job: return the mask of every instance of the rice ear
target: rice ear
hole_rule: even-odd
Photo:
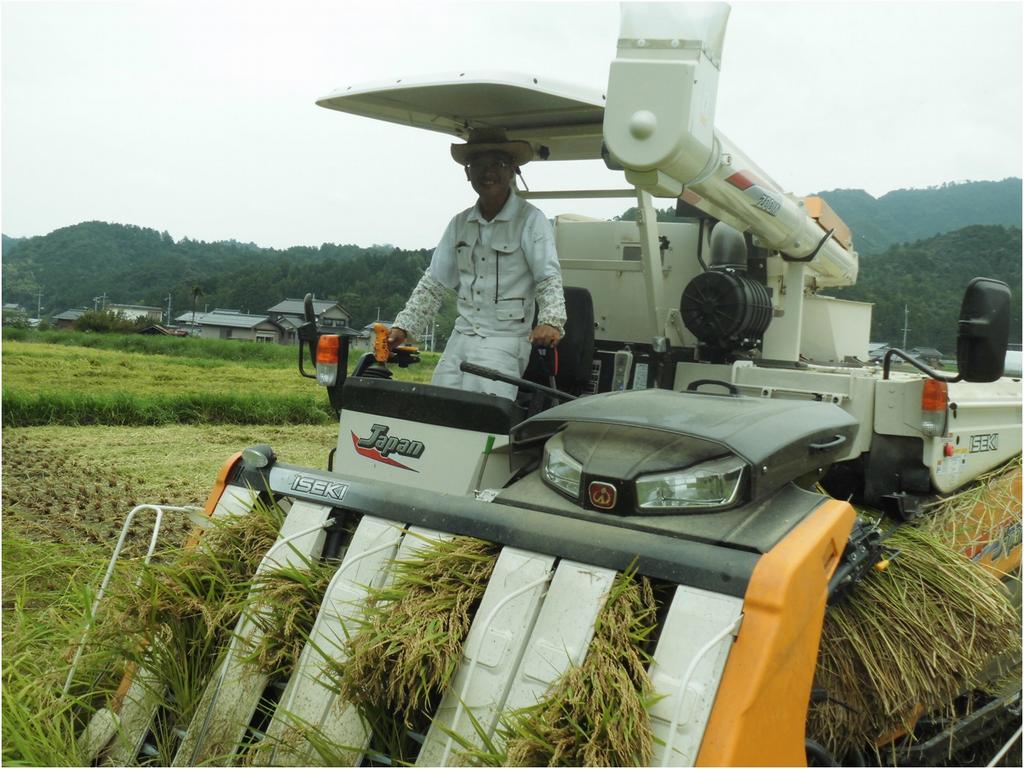
[[[456,537],[450,540],[431,541],[408,558],[395,562],[395,576],[390,585],[370,590],[368,604],[357,631],[347,641],[347,657],[344,663],[330,667],[331,684],[337,685],[341,699],[354,705],[374,732],[375,748],[401,762],[406,752],[405,731],[424,728],[430,705],[449,684],[462,657],[463,644],[494,567],[501,546],[468,537]]]
[[[536,705],[504,716],[501,730],[505,740],[504,753],[471,751],[466,755],[475,761],[491,765],[531,766],[649,766],[653,755],[653,738],[647,710],[653,693],[647,673],[648,655],[645,650],[647,639],[654,626],[657,608],[649,580],[631,572],[617,576],[607,601],[596,621],[594,636],[583,662],[570,668],[554,683],[545,697]]]
[[[979,510],[996,515],[1005,527],[1007,519],[1020,523],[1019,484],[1021,463],[1018,457],[955,495],[931,505],[929,515],[897,529],[886,542],[900,551],[885,571],[873,571],[850,590],[845,600],[828,608],[823,628],[815,685],[825,696],[810,706],[807,735],[826,746],[836,756],[844,756],[851,748],[880,744],[889,735],[910,731],[923,711],[953,711],[953,702],[963,691],[987,686],[982,677],[987,662],[1000,656],[1021,660],[1021,610],[1009,603],[1004,585],[997,577],[964,555],[962,550],[980,536],[991,539],[992,533],[983,527],[996,518],[976,517]]]

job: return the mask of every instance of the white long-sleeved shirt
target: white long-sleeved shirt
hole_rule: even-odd
[[[432,256],[431,262],[402,312],[396,317],[394,325],[410,332],[422,330],[436,313],[448,289],[458,293],[458,317],[455,328],[461,333],[485,336],[526,336],[530,331],[535,305],[538,309],[538,323],[551,325],[563,333],[566,319],[563,289],[552,227],[541,211],[513,193],[500,212],[490,221],[485,220],[475,205],[453,217]]]

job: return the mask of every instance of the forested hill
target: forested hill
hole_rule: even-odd
[[[402,250],[387,246],[326,245],[278,250],[235,241],[209,243],[185,238],[176,242],[166,233],[130,225],[86,222],[36,237],[3,239],[3,301],[35,309],[40,295],[44,317],[75,307],[93,307],[94,299],[105,294],[108,302],[166,307],[169,294],[174,316],[189,311],[193,290],[198,288],[197,309],[220,307],[260,313],[283,299],[311,293],[338,301],[352,313],[352,324],[359,327],[377,318],[391,319],[398,312],[429,260],[429,249]],[[1020,277],[1021,179],[953,184],[926,190],[899,190],[875,199],[863,191],[839,190],[821,193],[853,229],[862,258],[860,284],[842,295],[876,302],[874,339],[894,341],[902,322],[903,299],[911,302],[911,344],[949,345],[954,324],[937,321],[934,330],[926,319],[951,307],[954,318],[967,278],[982,274],[1008,281],[1018,291]],[[452,303],[446,303],[439,326],[450,326]],[[659,211],[659,218],[670,218],[673,211]]]
[[[288,297],[298,298],[309,292],[340,301],[353,315],[353,323],[363,324],[379,317],[394,317],[428,262],[428,250],[404,251],[388,246],[323,245],[318,248],[294,247],[281,251],[233,241],[208,243],[185,238],[176,242],[167,234],[151,229],[101,222],[87,222],[57,230],[45,236],[3,240],[3,301],[36,308],[38,291],[42,293],[43,315],[53,315],[72,307],[93,306],[95,298],[105,294],[109,302],[166,307],[169,293],[174,316],[190,310],[193,287],[201,290],[196,307],[219,307],[259,313]]]
[[[901,189],[890,192],[876,199],[863,190],[838,189],[819,193],[853,231],[855,247],[862,257],[877,254],[894,245],[923,239],[972,225],[987,224],[1022,228],[1022,182],[1020,178],[1008,178],[1004,180],[952,183],[925,189]]]
[[[963,292],[971,278],[978,276],[992,277],[1007,282],[1013,292],[1010,342],[1021,342],[1021,258],[1022,240],[1020,227],[972,226],[923,240],[895,246],[883,253],[861,261],[859,277],[856,286],[827,292],[842,298],[874,303],[871,340],[901,345],[905,304],[909,310],[908,346],[932,346],[947,354],[955,353],[956,324]]]

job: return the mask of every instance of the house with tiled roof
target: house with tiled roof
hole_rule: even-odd
[[[244,341],[283,343],[288,342],[286,329],[267,314],[250,314],[232,310],[216,308],[212,311],[193,314],[191,310],[178,316],[175,321],[184,326],[194,328],[193,334],[205,338],[226,339]]]
[[[143,317],[147,318],[155,322],[160,322],[163,318],[163,309],[159,307],[125,304],[108,303],[105,308],[106,310],[118,313],[129,320],[136,320]]]
[[[313,298],[312,302],[317,324],[321,329],[343,329],[349,326],[351,318],[351,313],[337,302],[330,300]],[[287,318],[293,321],[296,328],[305,322],[304,300],[290,298],[281,301],[267,310],[268,314],[275,320],[280,322]]]
[[[75,324],[82,315],[87,311],[86,308],[71,308],[53,316],[52,321],[57,329],[66,330],[74,329]]]

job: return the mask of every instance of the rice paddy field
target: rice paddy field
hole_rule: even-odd
[[[81,765],[73,737],[84,703],[58,699],[77,637],[127,512],[136,504],[202,505],[224,461],[245,446],[268,442],[285,462],[324,468],[338,431],[323,388],[298,375],[295,348],[208,340],[5,330],[2,353],[3,415],[2,454],[3,764],[8,765]],[[183,514],[167,516],[160,547],[180,547],[192,526]],[[396,370],[396,378],[428,382],[437,356],[426,353],[422,365]],[[148,537],[149,520],[142,515],[130,536],[129,553],[137,556]],[[52,713],[54,718],[38,719],[40,713]]]
[[[154,764],[167,765],[173,757],[174,735],[196,710],[219,650],[228,645],[235,619],[250,611],[258,642],[244,649],[248,662],[270,679],[292,668],[309,632],[333,565],[319,562],[257,574],[256,566],[274,538],[282,512],[271,507],[204,534],[217,548],[185,548],[194,527],[184,514],[168,515],[154,567],[140,569],[149,519],[139,521],[69,691],[61,694],[102,574],[126,513],[138,503],[202,505],[223,461],[245,446],[267,442],[286,463],[324,468],[337,431],[322,389],[295,372],[294,349],[251,344],[93,335],[4,333],[3,364],[2,506],[3,765],[85,765],[89,760],[77,738],[92,712],[114,697],[126,671],[156,666],[171,701],[154,727]],[[892,541],[901,553],[892,567],[865,580],[827,613],[815,684],[822,697],[810,707],[808,734],[840,756],[916,719],[919,702],[941,711],[963,687],[981,687],[981,659],[1001,649],[1020,662],[1020,617],[999,581],[955,552],[988,532],[957,529],[967,510],[987,505],[993,522],[1012,512],[1020,522],[1020,462],[935,508],[925,524],[901,529]],[[397,565],[395,583],[370,594],[370,607],[346,645],[347,662],[330,671],[333,685],[382,736],[371,748],[400,761],[412,750],[407,731],[424,729],[427,707],[452,678],[472,616],[500,549],[492,543],[456,537]],[[647,765],[653,749],[646,709],[657,697],[645,673],[659,587],[627,573],[618,579],[600,617],[585,661],[558,681],[536,707],[510,715],[500,729],[502,741],[466,747],[465,762],[480,765]],[[429,356],[422,366],[396,371],[398,378],[428,381],[434,360]],[[315,764],[338,760],[337,746],[318,746]],[[1000,745],[987,750],[957,761],[982,766]],[[1019,745],[1000,765],[1019,765]],[[246,603],[251,587],[259,597],[254,608]],[[886,763],[882,752],[866,760]],[[580,734],[601,736],[584,744]]]
[[[140,344],[130,336],[110,337],[68,333],[41,333],[36,337],[21,335],[5,337],[3,351],[3,425],[13,427],[62,424],[155,425],[178,423],[279,424],[327,424],[334,421],[323,389],[297,373],[297,348],[215,340],[165,338]],[[422,364],[395,369],[396,378],[411,381],[429,381],[437,355],[424,352]],[[98,336],[103,346],[76,346],[76,340],[92,343]],[[249,348],[263,354],[246,357],[239,351]]]

